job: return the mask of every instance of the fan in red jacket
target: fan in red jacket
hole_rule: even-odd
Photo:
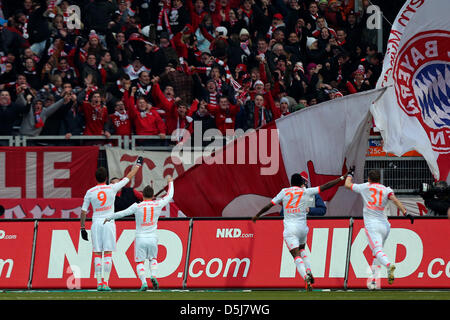
[[[180,130],[188,128],[190,122],[193,118],[187,117],[188,106],[180,100],[182,99],[178,97],[175,100],[169,101],[163,93],[160,88],[159,84],[156,82],[154,82],[152,91],[152,95],[158,107],[164,109],[166,112],[166,118],[167,134],[172,135],[177,135],[177,136],[181,134]]]
[[[136,133],[138,135],[159,135],[161,139],[165,139],[166,135],[166,127],[163,121],[156,110],[152,106],[143,96],[137,98],[136,105],[132,107],[128,110]],[[132,101],[135,98],[131,98]]]
[[[106,106],[102,104],[101,96],[99,92],[95,91],[90,96],[90,101],[84,101],[81,106],[80,110],[84,115],[85,124],[84,135],[104,135],[109,138],[110,134],[109,131],[105,130],[105,127],[108,121],[108,111]]]
[[[240,106],[231,104],[226,96],[220,96],[218,106],[210,104],[207,105],[207,108],[210,113],[215,119],[217,128],[221,131],[221,133],[225,135],[227,132],[227,130],[233,130],[234,133],[236,116],[240,110]]]
[[[109,115],[111,127],[115,135],[130,136],[132,133],[131,120],[130,122],[128,111],[126,108],[124,101],[120,100],[115,103],[115,112]]]

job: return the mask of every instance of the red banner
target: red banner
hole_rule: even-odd
[[[95,146],[90,147],[0,147],[0,198],[7,199],[46,198],[83,198],[86,190],[96,184],[95,177],[95,173],[98,163],[98,154],[99,148]]]
[[[70,199],[0,199],[0,205],[5,208],[5,213],[0,218],[0,219],[43,219],[48,218],[55,219],[80,219],[81,207],[83,202],[83,198],[72,198]],[[183,213],[177,207],[174,202],[170,202],[161,212],[161,217],[184,217]],[[92,217],[91,205],[88,210],[87,217],[90,218]]]
[[[69,289],[84,288],[96,288],[96,281],[94,273],[92,250],[91,242],[82,240],[80,234],[79,223],[73,222],[54,222],[40,221],[38,229],[35,262],[32,283],[32,288],[65,288]],[[158,238],[159,236],[157,277],[161,288],[182,288],[188,239],[189,221],[173,221],[161,220],[158,226]],[[140,281],[136,275],[134,257],[135,221],[118,221],[116,222],[117,234],[117,249],[112,255],[113,267],[110,277],[110,287],[115,288],[140,288]],[[85,226],[90,230],[90,221]],[[148,261],[146,267],[148,271]]]
[[[408,220],[392,219],[390,233],[384,245],[384,250],[390,261],[396,265],[394,285],[388,285],[386,277],[386,268],[381,269],[381,288],[450,288],[450,252],[446,246],[448,242],[448,234],[450,230],[450,220],[446,219],[428,220],[416,220],[412,226]],[[348,281],[352,288],[366,288],[370,269],[369,267],[372,262],[372,253],[369,247],[362,220],[356,220],[353,231],[350,269]]]
[[[0,222],[0,288],[14,289],[27,288],[30,274],[34,229],[34,222],[4,222]]]

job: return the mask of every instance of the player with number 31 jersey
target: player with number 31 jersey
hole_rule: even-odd
[[[373,260],[371,268],[372,273],[368,280],[368,288],[373,289],[378,288],[377,280],[379,276],[378,271],[382,264],[387,269],[388,283],[392,284],[394,280],[394,272],[396,268],[394,264],[389,259],[385,253],[383,247],[386,240],[390,232],[390,224],[385,213],[385,208],[390,200],[394,203],[401,212],[413,222],[414,218],[412,215],[408,214],[404,206],[396,197],[393,190],[389,187],[387,187],[380,183],[381,177],[380,171],[371,169],[368,173],[368,182],[360,184],[355,184],[352,179],[354,168],[345,180],[345,187],[361,195],[364,205],[363,211],[364,229],[366,235],[373,254]]]

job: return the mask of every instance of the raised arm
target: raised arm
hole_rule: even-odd
[[[345,187],[346,188],[351,190],[352,189],[353,181],[353,177],[355,168],[356,167],[352,166],[347,174],[344,185]]]
[[[133,167],[131,171],[127,174],[126,178],[128,178],[130,180],[135,176],[141,167],[143,163],[143,157],[141,156],[139,156],[137,160],[135,165]]]
[[[173,178],[170,176],[169,175],[167,179],[168,183],[168,188],[167,193],[161,200],[161,204],[164,206],[166,206],[170,201],[173,198],[174,192]]]

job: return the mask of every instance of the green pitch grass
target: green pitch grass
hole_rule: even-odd
[[[36,290],[22,291],[4,290],[0,291],[0,300],[204,300],[313,300],[422,300],[450,300],[450,290],[378,290],[374,291],[362,290],[350,290],[346,291],[338,290],[314,290],[310,293],[303,290],[155,290],[149,290],[145,292],[141,292],[136,290],[114,289],[110,292],[99,292],[95,290]]]

